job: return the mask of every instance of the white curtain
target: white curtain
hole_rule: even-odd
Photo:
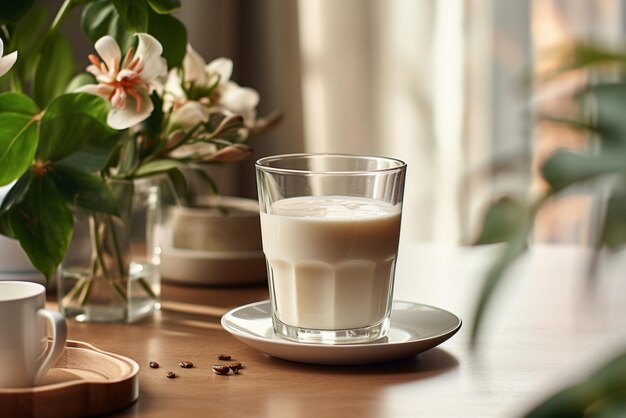
[[[549,135],[536,127],[536,92],[531,76],[542,59],[541,50],[556,43],[581,38],[615,42],[623,38],[624,0],[338,0],[299,0],[293,3],[279,0],[185,0],[180,16],[187,23],[193,45],[209,59],[219,55],[230,56],[235,62],[235,75],[240,83],[255,87],[261,92],[261,114],[280,109],[286,116],[281,128],[253,142],[257,156],[290,152],[338,152],[385,155],[403,159],[409,164],[402,239],[414,241],[468,242],[475,235],[480,214],[491,197],[503,192],[530,193],[534,180],[527,168]],[[219,179],[227,193],[255,196],[253,161],[236,167],[228,167]],[[543,236],[546,240],[580,239],[580,233],[571,236],[571,224]],[[583,214],[577,214],[572,221],[580,225]]]
[[[462,153],[461,135],[462,109],[462,3],[454,0],[438,1],[387,0],[381,1],[349,0],[334,2],[299,0],[299,12],[303,81],[305,144],[308,152],[339,152],[386,155],[406,160],[408,167],[403,224],[403,239],[454,239],[458,234],[457,189]]]
[[[591,0],[587,1],[547,0],[524,1],[514,0],[345,0],[339,1],[299,0],[298,9],[302,64],[303,108],[306,150],[313,152],[342,152],[382,154],[405,160],[409,165],[403,225],[403,240],[467,242],[476,234],[480,215],[489,199],[500,193],[529,194],[534,181],[528,169],[536,152],[536,144],[544,140],[535,129],[536,105],[532,75],[540,62],[541,50],[558,42],[592,38],[615,41],[623,32],[623,0]],[[549,239],[572,239],[564,231],[573,230],[570,225]],[[551,27],[555,18],[562,27]],[[557,29],[563,32],[561,37],[554,36]]]

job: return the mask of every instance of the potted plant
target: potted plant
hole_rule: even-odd
[[[0,186],[13,184],[0,207],[0,233],[17,240],[35,267],[49,280],[56,274],[59,278],[59,303],[65,314],[82,320],[131,321],[155,309],[160,295],[159,250],[162,184],[166,181],[182,191],[185,187],[184,168],[240,160],[251,155],[247,139],[271,126],[277,117],[257,118],[258,93],[231,80],[233,62],[222,57],[207,63],[187,42],[186,28],[172,13],[181,6],[180,0],[65,0],[49,24],[43,7],[33,1],[7,2],[0,11],[0,92]],[[94,53],[83,59],[85,71],[75,74],[72,46],[60,30],[71,9],[82,8],[81,23],[85,35],[94,42]]]
[[[581,151],[559,149],[542,164],[540,173],[548,186],[540,195],[530,198],[504,195],[491,204],[486,212],[476,244],[503,243],[501,253],[487,272],[476,308],[472,338],[476,340],[485,311],[495,289],[504,277],[508,267],[527,249],[538,212],[554,198],[573,189],[595,193],[596,202],[601,208],[602,215],[597,221],[593,247],[594,255],[590,262],[591,279],[598,268],[598,257],[601,251],[621,249],[626,242],[626,119],[624,115],[626,111],[626,53],[586,44],[578,44],[566,50],[560,68],[549,77],[559,77],[565,73],[582,70],[590,72],[589,81],[571,96],[579,104],[575,115],[542,115],[543,118],[587,134],[588,146]],[[626,389],[626,352],[591,375],[589,379],[564,389],[530,411],[527,416],[537,418],[552,417],[623,416],[626,412],[623,400]]]

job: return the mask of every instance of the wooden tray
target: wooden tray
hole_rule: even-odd
[[[139,393],[138,376],[139,366],[135,361],[119,355],[102,351],[87,343],[76,341],[68,341],[62,356],[48,372],[42,384],[38,387],[14,389],[0,389],[0,415],[9,417],[58,418],[80,417],[104,414],[124,408],[137,400]]]

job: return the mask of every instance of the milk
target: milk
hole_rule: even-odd
[[[297,327],[324,330],[353,329],[370,326],[383,320],[389,308],[393,286],[393,278],[400,232],[401,206],[371,199],[339,196],[309,196],[284,199],[276,202],[270,207],[269,214],[261,212],[261,226],[264,252],[272,271],[273,283],[271,287],[279,320],[285,324]]]

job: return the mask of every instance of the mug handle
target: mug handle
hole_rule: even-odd
[[[51,326],[52,340],[48,340],[52,345],[44,359],[41,362],[35,376],[35,385],[37,385],[51,366],[61,355],[65,347],[67,339],[67,329],[65,317],[59,312],[42,308],[37,311],[37,316],[43,318],[49,322]]]

